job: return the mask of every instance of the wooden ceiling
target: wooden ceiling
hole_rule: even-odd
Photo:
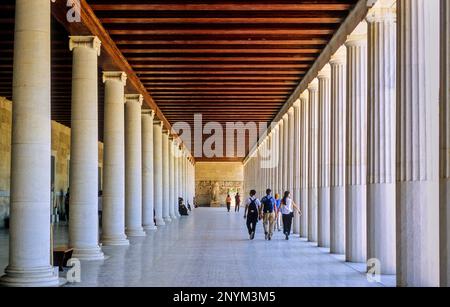
[[[215,121],[225,126],[225,122],[270,122],[296,87],[358,0],[211,0],[207,1],[169,0],[86,0],[89,6],[133,70],[140,82],[170,123],[181,121],[193,124],[194,113],[202,113],[204,122]],[[70,81],[71,55],[67,48],[67,28],[54,24],[53,76],[52,117],[68,126],[70,117],[70,97],[67,86]],[[0,40],[0,95],[10,96],[12,60],[13,11],[10,4],[15,1],[6,0],[0,4],[0,24],[2,36]],[[243,156],[229,159],[241,161]],[[205,159],[196,156],[197,161]]]

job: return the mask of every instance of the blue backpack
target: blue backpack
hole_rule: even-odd
[[[261,202],[263,206],[263,212],[266,213],[272,213],[274,210],[274,200],[272,196],[265,196],[261,201]]]

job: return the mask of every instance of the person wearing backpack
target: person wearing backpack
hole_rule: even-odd
[[[275,210],[276,204],[275,200],[272,196],[271,193],[272,193],[271,189],[267,189],[266,192],[266,196],[265,196],[261,199],[261,203],[262,209],[261,211],[263,216],[263,223],[265,235],[265,240],[271,240],[273,233],[275,217]]]
[[[250,191],[250,196],[247,200],[245,207],[244,219],[246,219],[246,222],[250,239],[251,240],[255,239],[254,238],[256,229],[256,225],[260,216],[260,210],[261,204],[259,200],[255,197],[256,193],[255,189]]]

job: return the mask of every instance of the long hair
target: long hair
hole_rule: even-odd
[[[285,204],[286,204],[287,198],[288,198],[290,193],[289,191],[286,191],[285,190],[284,195],[282,199],[282,203]]]

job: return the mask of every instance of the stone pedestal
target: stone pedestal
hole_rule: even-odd
[[[51,60],[50,55],[50,2],[46,0],[29,1],[25,0],[16,0],[16,6],[14,50],[13,85],[13,99],[14,103],[12,127],[11,184],[9,259],[9,264],[0,280],[1,286],[58,286],[58,277],[50,263],[50,159],[51,153],[50,84],[51,80],[50,71]]]
[[[103,72],[103,81],[105,85],[104,112],[104,135],[103,139],[104,145],[103,172],[103,193],[102,232],[102,243],[105,245],[128,245],[129,243],[125,234],[125,159],[124,142],[125,138],[124,125],[124,87],[126,83],[126,74],[122,72]]]
[[[89,36],[71,36],[69,46],[73,54],[72,91],[71,126],[70,178],[70,209],[69,232],[69,245],[74,248],[73,257],[83,260],[104,260],[104,255],[99,246],[98,189],[98,81],[98,68],[97,63],[100,52],[100,42],[97,37]]]
[[[125,97],[125,129],[126,133],[125,146],[125,176],[126,180],[125,189],[125,196],[126,212],[125,216],[126,234],[133,237],[146,236],[142,226],[142,138],[141,111],[143,99],[142,95],[136,94],[127,94]]]

